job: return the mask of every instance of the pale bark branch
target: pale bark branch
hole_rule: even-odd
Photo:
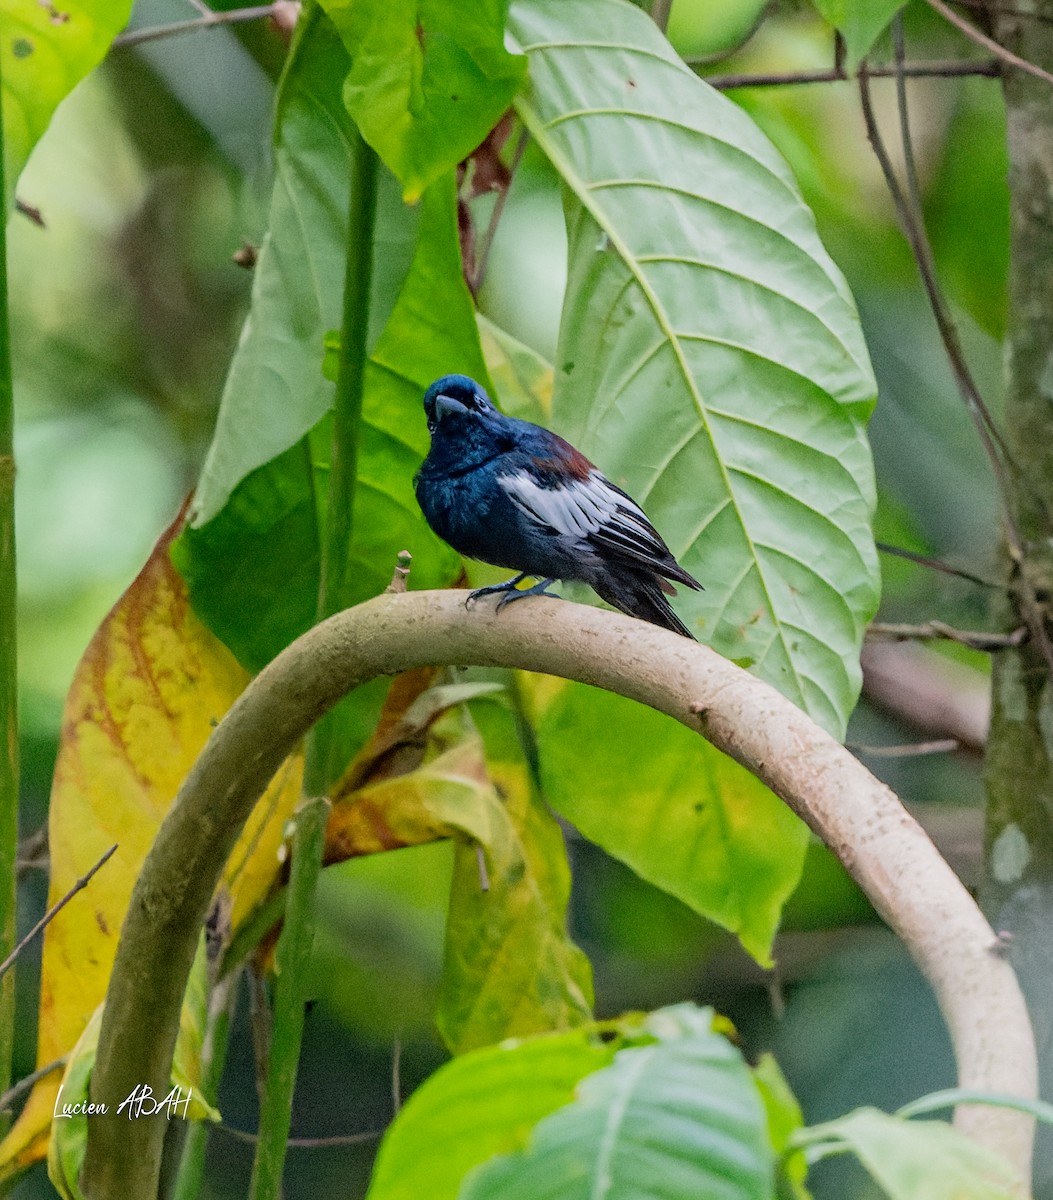
[[[351,689],[377,676],[430,665],[474,665],[524,668],[589,683],[647,704],[695,730],[761,778],[833,849],[891,927],[900,935],[933,987],[956,1049],[960,1085],[1029,1098],[1036,1093],[1036,1063],[1031,1029],[1013,969],[997,951],[996,937],[970,896],[895,795],[785,697],[707,648],[635,619],[573,603],[521,602],[496,615],[486,603],[466,612],[463,591],[387,594],[324,621],[287,649],[253,681],[214,732],[156,838],[132,895],[111,978],[90,1095],[95,1103],[125,1096],[136,1083],[166,1089],[183,995],[201,925],[228,855],[251,809],[278,766],[316,719]],[[155,1196],[165,1121],[120,1119],[112,1114],[91,1118],[82,1184],[89,1200]],[[1023,1183],[1029,1173],[1033,1121],[1017,1111],[967,1107],[956,1116],[959,1127],[1006,1157]]]

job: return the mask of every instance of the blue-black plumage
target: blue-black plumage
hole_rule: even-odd
[[[672,581],[698,591],[702,586],[679,565],[640,507],[566,440],[543,427],[499,413],[477,382],[464,375],[447,375],[432,383],[423,399],[432,446],[414,481],[417,499],[431,528],[460,554],[520,573],[503,584],[475,590],[470,598],[501,592],[500,607],[527,594],[541,594],[555,580],[582,580],[616,609],[692,638],[665,598],[675,593]],[[534,587],[520,590],[515,586],[527,575],[541,580]]]

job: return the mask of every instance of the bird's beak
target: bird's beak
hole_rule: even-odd
[[[463,414],[468,411],[465,405],[456,399],[448,395],[440,393],[436,398],[435,403],[435,411],[437,419],[441,419],[443,415],[459,413]]]

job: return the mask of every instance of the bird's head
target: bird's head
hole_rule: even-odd
[[[450,374],[442,377],[430,385],[424,396],[424,405],[429,433],[434,435],[443,421],[452,419],[453,426],[463,431],[475,424],[486,426],[499,414],[482,387],[468,376],[457,374]]]

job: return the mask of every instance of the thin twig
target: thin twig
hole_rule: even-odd
[[[897,12],[892,22],[897,104],[907,183],[907,197],[915,226],[923,229],[924,216],[908,112],[905,70],[906,58],[902,14]]]
[[[752,24],[734,44],[720,51],[710,54],[690,57],[685,59],[686,64],[693,68],[720,63],[740,52],[753,38],[770,15],[775,6],[774,0],[770,0],[758,12]]]
[[[672,7],[673,0],[652,0],[650,8],[650,15],[653,21],[664,34],[667,31],[668,23]]]
[[[216,11],[198,18],[128,31],[117,36],[110,45],[117,47],[126,47],[222,25],[240,23],[277,16],[289,6],[290,0],[274,0],[274,3],[224,11]]]
[[[488,259],[498,225],[506,204],[516,172],[522,159],[529,137],[527,130],[523,128],[520,133],[509,169],[509,184],[498,193],[491,216],[483,235],[476,257],[476,263],[471,282],[472,293],[476,294],[484,281]]]
[[[1027,20],[1033,20],[1039,23],[1048,24],[1053,24],[1053,18],[1046,14],[1011,6],[1002,6],[990,3],[986,0],[953,0],[957,7],[962,7],[996,15],[1002,15]]]
[[[491,884],[485,859],[485,853],[482,844],[477,842],[475,845],[475,851],[477,862],[481,892],[485,893],[489,892]]]
[[[1053,84],[1053,75],[1033,63],[1018,56],[984,33],[958,14],[941,0],[927,0],[929,6],[973,42],[993,54],[1004,63]]]
[[[401,594],[407,590],[408,577],[411,569],[412,556],[409,550],[403,550],[398,553],[395,567],[391,581],[385,590],[385,594]]]
[[[24,202],[16,197],[15,202],[15,207],[17,212],[26,217],[39,228],[46,228],[46,224],[40,209],[36,207]]]
[[[356,1134],[314,1138],[302,1138],[292,1137],[288,1138],[286,1144],[288,1148],[316,1149],[355,1145],[378,1140],[383,1136],[384,1131],[370,1131]],[[259,1135],[235,1128],[223,1122],[218,1122],[212,1127],[236,1140],[253,1145],[259,1142]]]
[[[391,1075],[391,1085],[393,1113],[396,1117],[402,1108],[401,1087],[401,1061],[402,1045],[400,1035],[396,1034],[392,1048]]]
[[[992,417],[971,375],[935,272],[933,255],[922,223],[916,220],[897,178],[878,126],[871,101],[867,66],[864,61],[861,65],[858,79],[862,109],[868,137],[877,158],[913,255],[957,384],[976,427],[998,485],[1000,500],[1011,549],[1017,562],[1022,559],[1022,540],[1011,510],[1010,500],[1011,492],[1005,466],[1008,456]],[[909,141],[904,147],[905,154],[910,152]]]
[[[875,640],[903,641],[918,640],[949,640],[979,651],[989,651],[1017,647],[1028,638],[1028,628],[1022,625],[1008,634],[992,632],[959,630],[939,621],[930,621],[922,624],[909,624],[873,622],[867,627],[866,637]]]
[[[272,1014],[263,977],[254,965],[250,965],[246,975],[249,991],[250,1026],[253,1049],[255,1085],[258,1099],[262,1105],[265,1093],[272,1035]]]
[[[898,182],[878,127],[871,103],[866,60],[860,65],[859,82],[861,101],[868,137],[877,157],[913,254],[953,373],[989,461],[997,485],[1009,556],[1018,573],[1020,610],[1041,655],[1053,674],[1053,649],[1046,629],[1045,614],[1024,571],[1024,543],[1015,517],[1009,471],[1014,463],[971,374],[937,276],[934,257],[920,211],[915,215]],[[904,154],[908,162],[908,179],[913,175],[913,153],[905,107],[905,88],[901,84],[897,90]],[[929,0],[929,4],[940,4],[943,0]]]
[[[844,68],[836,66],[830,68],[800,71],[757,74],[744,73],[707,76],[701,76],[707,84],[719,90],[729,90],[758,87],[802,85],[848,81],[852,78]],[[993,60],[952,59],[948,60],[924,61],[904,64],[903,74],[912,78],[951,78],[975,76],[998,77],[1001,73],[1001,64]],[[873,78],[894,77],[897,73],[896,66],[869,66],[868,73]]]
[[[6,1112],[23,1094],[27,1092],[39,1081],[65,1065],[68,1059],[68,1055],[63,1055],[21,1079],[0,1096],[0,1113]]]
[[[32,870],[46,869],[49,863],[48,830],[46,823],[33,833],[28,835],[18,843],[15,863],[17,875],[19,879]]]
[[[874,544],[880,552],[907,560],[945,574],[968,581],[983,587],[995,590],[1004,590],[1004,584],[988,580],[959,568],[954,567],[937,559],[900,547],[878,541]]]
[[[6,973],[29,943],[53,920],[61,909],[81,890],[85,888],[95,874],[117,850],[118,844],[113,844],[86,874],[77,880],[68,892],[54,905],[45,914],[21,940],[0,965],[0,978]]]
[[[784,1020],[786,1012],[786,999],[784,982],[778,958],[776,959],[771,969],[765,973],[765,985],[774,1019],[779,1022]]]
[[[917,743],[890,745],[870,745],[846,743],[846,748],[858,756],[889,758],[919,757],[954,752],[959,748],[959,742],[952,738]]]

